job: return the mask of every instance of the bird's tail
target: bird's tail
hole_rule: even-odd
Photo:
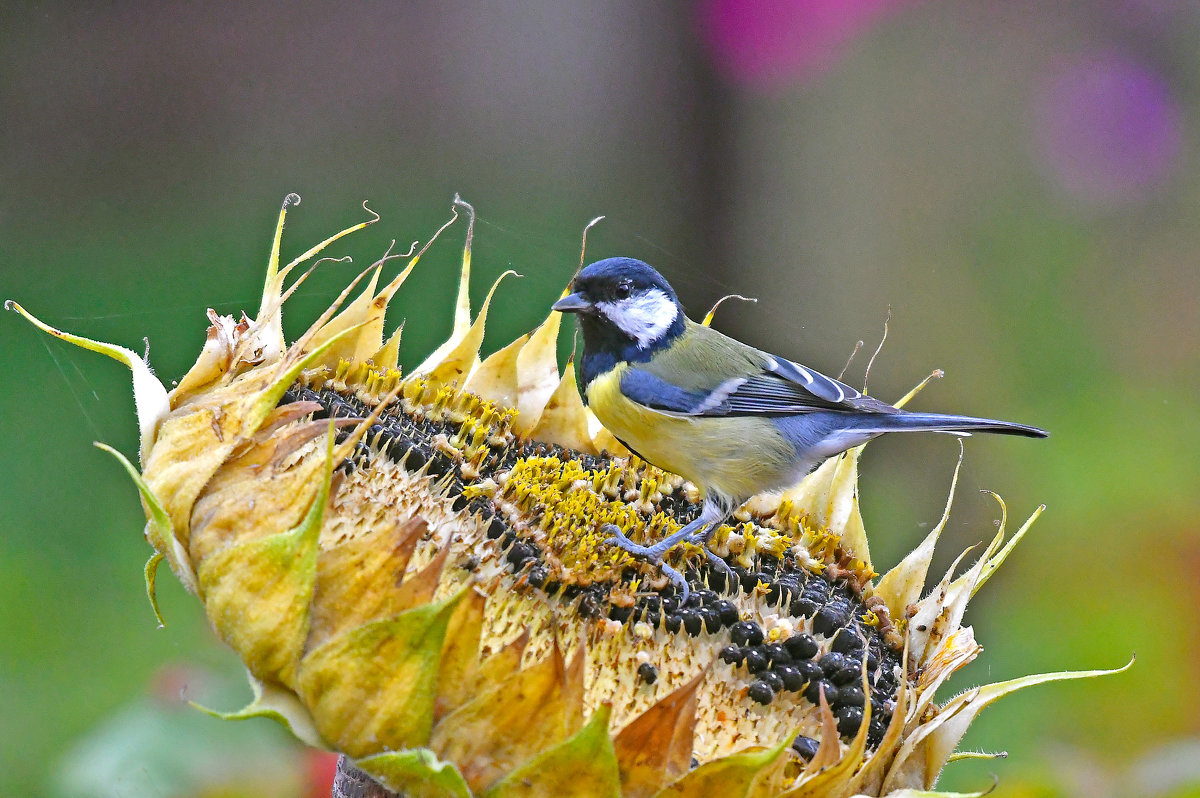
[[[1045,438],[1050,433],[1037,427],[991,419],[945,414],[913,412],[872,414],[861,417],[862,425],[856,429],[863,432],[880,433],[904,431],[938,431],[965,434],[976,432],[985,432],[1039,438]]]

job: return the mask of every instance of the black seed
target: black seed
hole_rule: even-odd
[[[888,670],[879,674],[874,683],[875,688],[883,693],[890,695],[896,692],[897,686],[897,682],[895,678]]]
[[[808,598],[802,597],[792,601],[789,610],[790,614],[794,617],[810,618],[817,612],[820,607],[819,603]]]
[[[442,476],[452,469],[453,465],[452,461],[447,457],[441,453],[437,453],[430,459],[429,466],[427,473],[432,476],[438,477]]]
[[[730,570],[733,575],[733,581],[731,588],[735,585],[739,585],[741,581],[747,574],[747,569],[735,563],[730,565]]]
[[[682,626],[683,619],[678,613],[670,612],[665,615],[665,625],[667,630],[672,633],[678,633]]]
[[[753,700],[761,704],[769,704],[775,696],[775,692],[768,683],[760,679],[752,682],[749,686],[747,695]]]
[[[718,596],[714,590],[705,588],[693,591],[692,595],[699,598],[700,602],[700,606],[710,606],[716,603]]]
[[[727,575],[724,569],[719,567],[715,567],[708,572],[707,581],[710,588],[715,591],[725,592],[727,587]]]
[[[830,676],[831,680],[840,685],[860,682],[862,677],[862,664],[858,659],[847,657],[842,667]]]
[[[578,606],[580,615],[586,618],[594,618],[600,616],[602,605],[602,600],[597,598],[593,593],[586,593],[580,598]]]
[[[801,578],[795,573],[787,573],[778,580],[793,597],[798,597],[802,592],[804,584]]]
[[[880,661],[877,652],[869,649],[867,653],[866,663],[869,672],[874,672],[878,667]]]
[[[647,662],[639,665],[637,672],[638,676],[648,684],[653,684],[657,681],[658,673],[654,665]]]
[[[524,542],[516,542],[509,549],[506,554],[506,559],[517,569],[521,568],[527,561],[536,560],[538,549],[532,544]]]
[[[677,611],[680,607],[681,603],[678,596],[674,595],[666,595],[661,599],[662,603],[662,609],[668,613]]]
[[[880,743],[885,735],[888,727],[888,721],[873,717],[869,726],[868,735],[868,743],[874,746]]]
[[[805,698],[815,705],[819,704],[819,696],[823,689],[827,702],[832,705],[837,700],[837,689],[831,682],[821,679],[809,681],[804,693]]]
[[[765,553],[760,553],[758,558],[760,569],[764,571],[768,571],[773,573],[778,570],[779,560],[775,556]]]
[[[747,648],[743,650],[745,657],[745,663],[748,669],[752,673],[757,673],[766,669],[769,663],[766,654],[759,648]]]
[[[506,549],[512,546],[517,541],[517,534],[511,530],[506,530],[501,537],[501,547]]]
[[[662,609],[662,598],[658,595],[650,595],[643,598],[641,602],[647,609],[654,610]]]
[[[755,588],[758,582],[757,574],[746,572],[739,574],[740,585],[746,593],[752,592]]]
[[[792,745],[793,750],[802,758],[807,761],[812,759],[816,754],[819,747],[819,742],[812,738],[800,734],[794,741]]]
[[[866,699],[862,690],[858,687],[850,685],[839,688],[838,697],[838,706],[850,706],[863,707]]]
[[[804,678],[805,682],[809,682],[822,679],[824,674],[817,662],[810,660],[804,660],[794,663],[794,665]]]
[[[661,612],[654,610],[646,610],[643,616],[643,620],[652,627],[658,627],[662,618]]]
[[[774,672],[778,674],[782,681],[785,688],[790,691],[798,691],[802,689],[806,680],[799,670],[795,665],[787,664],[783,664],[774,666]]]
[[[802,591],[802,597],[809,599],[819,604],[823,604],[828,601],[830,593],[829,590],[829,585],[824,579],[818,578],[812,580],[806,584]]]
[[[717,611],[711,607],[704,607],[698,611],[703,621],[705,630],[711,633],[715,633],[719,631],[722,626],[720,617]]]
[[[838,730],[841,735],[849,737],[857,733],[862,722],[863,716],[863,711],[861,707],[851,706],[843,706],[835,712]]]
[[[786,648],[782,644],[776,643],[765,645],[765,652],[769,660],[773,663],[778,664],[782,664],[791,662],[792,658]]]
[[[740,616],[736,607],[730,600],[721,600],[714,606],[723,625],[727,626],[731,626],[738,622]]]
[[[772,688],[773,692],[777,693],[784,688],[784,683],[782,677],[774,671],[766,670],[758,674],[759,680],[765,682]]]
[[[548,572],[545,566],[540,565],[536,565],[529,570],[527,577],[527,582],[534,587],[543,587],[548,577]]]
[[[427,461],[427,457],[416,447],[412,447],[408,452],[403,462],[404,468],[411,472],[418,471]]]
[[[467,505],[469,501],[466,496],[461,493],[451,501],[451,509],[456,512],[464,509]]]
[[[862,651],[864,647],[864,643],[858,636],[848,629],[841,629],[835,634],[831,643],[831,650],[839,653],[848,654],[857,654]]]
[[[693,636],[697,636],[702,632],[703,622],[700,615],[696,610],[688,609],[680,610],[684,628],[688,635]]]
[[[743,661],[745,657],[738,646],[730,645],[722,649],[719,656],[722,661],[728,664],[735,665]]]
[[[784,641],[784,645],[795,660],[810,659],[818,653],[819,649],[818,645],[813,637],[802,633],[793,635]]]
[[[752,645],[756,646],[762,643],[764,638],[761,628],[755,623],[751,621],[744,621],[734,624],[730,631],[731,638],[734,643],[738,645]]]
[[[839,600],[833,600],[818,610],[813,619],[813,628],[815,632],[828,636],[832,635],[835,630],[845,627],[851,620],[852,612],[849,606]]]
[[[878,720],[882,720],[886,723],[891,718],[892,712],[888,701],[872,696],[871,700],[872,713],[872,717]]]
[[[821,657],[818,662],[826,676],[831,676],[839,671],[844,667],[846,660],[845,656],[835,652],[831,652]]]
[[[487,538],[494,540],[500,538],[507,530],[505,524],[497,517],[493,517],[488,525],[486,533]]]
[[[625,623],[631,616],[632,612],[632,608],[619,606],[614,604],[609,607],[608,614],[609,618],[620,623]]]

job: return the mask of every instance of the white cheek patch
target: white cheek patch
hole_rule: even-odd
[[[675,322],[679,312],[675,303],[661,290],[654,289],[617,302],[601,302],[596,305],[608,319],[625,334],[637,341],[638,345],[644,348],[658,341]]]

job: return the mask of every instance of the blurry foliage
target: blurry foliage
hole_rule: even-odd
[[[105,798],[114,794],[127,798],[151,798],[167,795],[190,798],[299,798],[316,792],[306,790],[305,752],[282,728],[256,729],[250,724],[232,724],[213,735],[211,719],[185,703],[184,698],[205,703],[237,705],[244,687],[232,679],[216,685],[209,674],[180,667],[157,673],[155,691],[119,709],[66,749],[49,775],[54,794],[63,798]],[[329,781],[324,784],[324,794],[328,795]]]

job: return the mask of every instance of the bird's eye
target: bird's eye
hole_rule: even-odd
[[[628,298],[632,292],[632,284],[628,281],[622,281],[616,284],[615,291],[617,298],[622,299]]]

